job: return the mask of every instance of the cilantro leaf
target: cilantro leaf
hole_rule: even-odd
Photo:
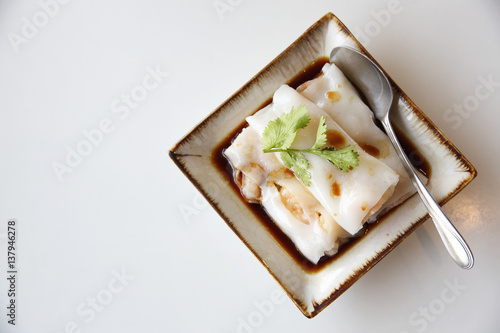
[[[292,107],[290,112],[282,115],[276,119],[268,123],[263,133],[263,140],[262,138],[264,152],[266,152],[270,149],[275,148],[288,149],[292,144],[298,130],[306,127],[310,121],[310,119],[307,108],[302,105],[296,109]]]
[[[289,151],[281,152],[280,156],[285,166],[293,170],[294,174],[303,181],[306,186],[310,186],[310,181],[311,175],[307,170],[309,167],[309,163],[306,157],[302,153],[298,152]]]
[[[272,121],[270,121],[264,130],[262,140],[264,153],[275,152],[280,152],[281,159],[286,167],[292,169],[297,178],[301,179],[306,186],[310,186],[311,182],[311,176],[309,172],[309,163],[304,153],[308,153],[316,155],[326,160],[335,165],[344,172],[348,172],[359,165],[359,154],[350,146],[338,150],[331,147],[324,147],[327,142],[327,132],[326,119],[321,115],[318,126],[315,143],[311,148],[299,150],[290,148],[296,136],[297,131],[304,128],[309,124],[310,120],[307,107],[302,105],[296,109],[292,107],[290,113],[283,115]]]
[[[313,149],[312,150],[318,149],[326,145],[327,139],[326,133],[327,129],[325,117],[321,116],[317,131],[316,140],[315,144],[309,149]]]
[[[323,158],[335,165],[341,170],[347,172],[359,165],[359,154],[353,150],[353,146],[350,145],[342,149],[337,150],[330,147],[324,148],[320,150],[310,151],[310,153],[314,154]]]

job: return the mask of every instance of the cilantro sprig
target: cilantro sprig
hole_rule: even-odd
[[[282,160],[285,166],[293,170],[296,176],[301,179],[306,186],[310,186],[311,182],[311,176],[309,172],[309,162],[304,153],[313,154],[322,157],[338,167],[341,171],[348,172],[358,165],[359,161],[359,154],[353,150],[353,146],[348,146],[342,149],[336,149],[332,147],[325,147],[327,143],[327,128],[325,118],[321,116],[317,130],[315,143],[310,149],[290,149],[298,130],[305,128],[311,120],[306,106],[302,105],[297,108],[292,108],[290,112],[282,115],[273,121],[270,121],[264,130],[262,140],[264,153],[279,152]]]

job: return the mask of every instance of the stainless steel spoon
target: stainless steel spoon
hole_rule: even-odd
[[[465,241],[446,216],[435,201],[425,186],[418,177],[414,169],[402,148],[392,128],[389,117],[389,113],[393,98],[392,88],[387,78],[379,67],[370,59],[360,52],[352,48],[346,47],[335,47],[330,54],[330,62],[334,63],[355,86],[363,93],[367,100],[376,117],[382,124],[397,153],[410,177],[431,217],[446,248],[451,256],[458,265],[464,269],[468,269],[472,268],[474,261],[472,253]]]

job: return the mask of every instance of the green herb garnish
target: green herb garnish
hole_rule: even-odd
[[[306,186],[310,186],[310,181],[311,175],[307,170],[309,167],[309,162],[303,153],[310,153],[322,157],[338,167],[342,171],[347,172],[358,166],[359,158],[359,154],[353,150],[353,146],[348,146],[342,149],[336,149],[332,147],[325,147],[327,140],[327,128],[325,118],[321,116],[318,127],[315,144],[310,148],[301,150],[290,148],[296,136],[297,131],[306,127],[311,120],[306,106],[302,105],[296,109],[292,107],[290,112],[281,116],[274,120],[269,122],[263,133],[263,153],[280,152],[280,156],[285,166],[293,170],[296,176],[301,179]]]

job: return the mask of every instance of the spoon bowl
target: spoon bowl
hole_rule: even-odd
[[[396,151],[405,169],[412,181],[437,229],[440,236],[447,250],[455,262],[461,267],[465,269],[469,269],[473,267],[474,259],[472,253],[464,239],[446,216],[417,175],[414,168],[403,150],[401,145],[392,127],[389,116],[393,98],[393,93],[389,80],[380,68],[369,58],[357,50],[349,47],[335,47],[330,54],[330,62],[335,64],[344,74],[359,90],[365,97],[376,118],[380,121]]]

